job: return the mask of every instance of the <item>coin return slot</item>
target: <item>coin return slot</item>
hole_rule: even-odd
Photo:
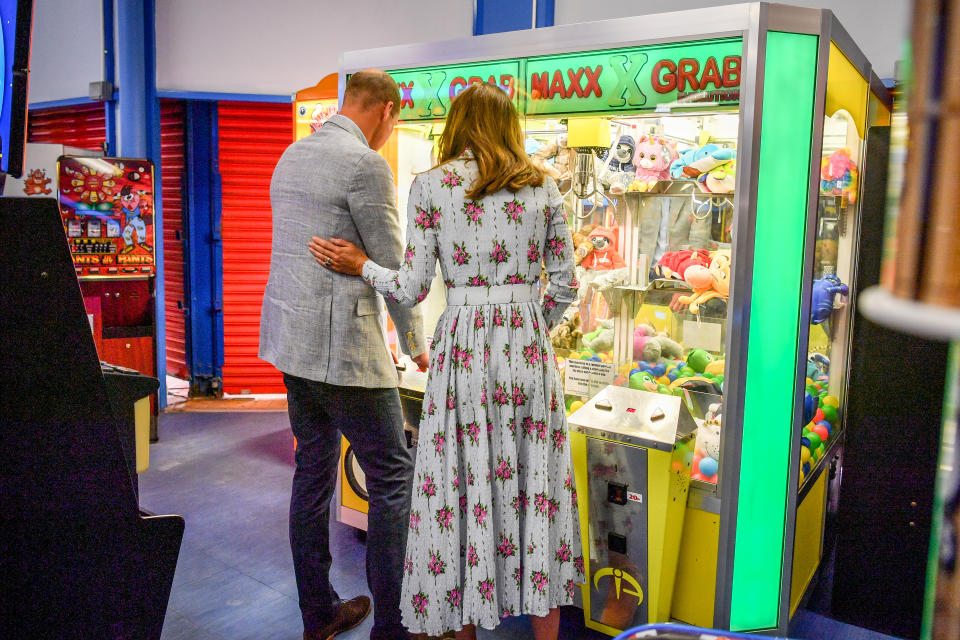
[[[650,417],[650,422],[656,422],[665,419],[666,415],[663,410],[658,406],[653,412]]]
[[[612,405],[609,401],[601,400],[595,403],[595,408],[599,410],[606,411],[612,411]]]

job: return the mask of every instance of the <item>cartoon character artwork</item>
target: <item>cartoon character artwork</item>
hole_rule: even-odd
[[[677,154],[675,146],[664,138],[657,136],[650,136],[644,135],[639,138],[634,156],[634,163],[636,167],[636,178],[628,189],[632,191],[649,191],[658,181],[670,178],[670,167]]]
[[[857,193],[858,173],[857,166],[852,158],[850,148],[840,148],[822,159],[821,166],[821,186],[820,190],[822,194],[844,196],[851,204],[856,201]]]
[[[24,194],[28,196],[39,195],[48,195],[53,192],[48,186],[52,180],[46,176],[46,169],[35,169],[30,171],[24,180],[23,189]]]
[[[123,232],[124,247],[120,253],[131,253],[137,245],[147,251],[152,251],[152,246],[147,243],[147,227],[143,217],[144,213],[141,209],[141,200],[142,192],[130,185],[126,185],[121,188],[118,199],[121,211],[126,221]],[[132,241],[134,233],[136,233],[137,242]]]

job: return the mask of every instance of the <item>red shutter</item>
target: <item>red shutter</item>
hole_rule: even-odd
[[[223,390],[227,393],[285,393],[282,376],[274,367],[258,358],[260,310],[269,272],[272,232],[269,186],[273,170],[282,153],[292,141],[293,109],[291,105],[235,102],[220,102],[218,108],[219,168],[222,184],[222,217],[224,353]]]
[[[46,109],[30,109],[28,113],[28,143],[53,143],[101,151],[106,138],[105,117],[105,109],[102,103],[87,104]]]
[[[166,349],[167,374],[189,380],[189,371],[186,358],[185,307],[183,232],[185,153],[185,110],[183,101],[163,99],[161,103],[161,178],[163,217],[163,242],[164,266]]]

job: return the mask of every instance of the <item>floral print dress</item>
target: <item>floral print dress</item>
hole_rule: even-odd
[[[401,602],[404,623],[411,632],[437,635],[470,623],[491,629],[505,616],[524,614],[546,615],[551,608],[572,602],[576,586],[583,581],[583,559],[563,392],[548,332],[576,296],[571,235],[562,211],[562,198],[553,180],[513,193],[505,190],[472,202],[464,194],[476,175],[475,162],[467,155],[416,177],[409,196],[407,246],[399,272],[366,261],[362,277],[385,296],[410,306],[426,298],[439,259],[449,302],[436,328],[420,426]],[[550,282],[541,296],[539,285],[543,266]]]

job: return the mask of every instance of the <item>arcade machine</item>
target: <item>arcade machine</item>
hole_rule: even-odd
[[[101,360],[156,377],[155,344],[155,288],[154,169],[150,160],[63,155],[58,160],[56,185],[63,225]],[[158,407],[155,394],[150,395],[150,440],[156,440],[156,418]]]
[[[472,82],[496,83],[514,100],[523,120],[529,154],[560,182],[575,246],[580,296],[552,337],[567,393],[587,574],[582,593],[586,625],[612,635],[638,624],[675,619],[705,627],[784,634],[820,563],[829,471],[842,443],[850,327],[849,293],[855,280],[859,213],[858,168],[864,160],[866,127],[889,121],[890,98],[869,63],[831,12],[761,2],[476,37],[459,41],[347,52],[340,71],[340,90],[351,72],[370,67],[386,68],[397,81],[402,95],[397,159],[398,191],[402,206],[414,172],[432,166],[434,144],[452,99]]]

